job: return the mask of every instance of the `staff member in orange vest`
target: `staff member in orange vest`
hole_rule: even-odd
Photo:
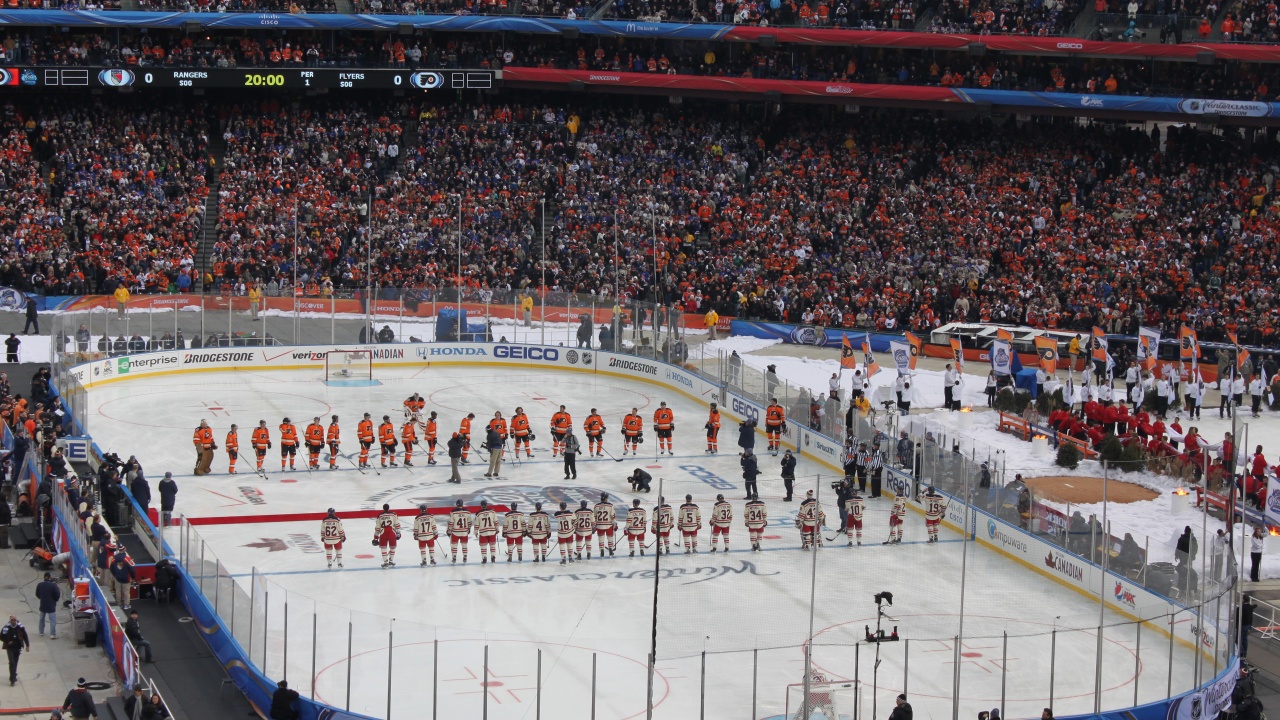
[[[279,427],[281,434],[281,459],[282,471],[286,468],[286,459],[288,463],[288,469],[295,469],[295,462],[298,443],[298,435],[296,426],[292,424],[289,418],[285,417],[282,423]]]
[[[232,424],[225,438],[225,442],[224,446],[229,459],[229,474],[236,474],[235,466],[238,459],[238,425]]]
[[[263,467],[263,463],[267,452],[272,446],[267,425],[265,420],[260,420],[259,425],[253,432],[251,438],[251,443],[255,451],[256,461],[256,469],[261,475]]]
[[[392,424],[388,415],[384,415],[383,422],[379,425],[378,432],[379,442],[381,446],[381,454],[380,459],[383,468],[387,467],[388,457],[390,458],[390,463],[391,467],[397,467],[396,458],[396,437],[394,425]]]
[[[197,452],[197,459],[194,474],[198,476],[206,475],[211,472],[210,468],[213,456],[213,452],[216,448],[212,431],[205,420],[201,420],[193,435],[193,443]]]
[[[370,413],[364,413],[363,418],[358,424],[357,433],[357,437],[361,448],[359,466],[361,468],[369,468],[368,458],[370,449],[374,441],[374,431]]]
[[[305,433],[305,440],[309,454],[309,469],[319,469],[319,456],[324,446],[324,427],[319,423],[320,418],[317,416],[313,418],[313,422],[307,426]]]
[[[672,437],[672,432],[674,428],[674,413],[663,401],[655,412],[654,417],[654,428],[658,439],[659,455],[665,451],[674,456]]]

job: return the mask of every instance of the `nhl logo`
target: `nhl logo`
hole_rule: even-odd
[[[578,361],[578,353],[574,350],[570,350],[566,352],[566,361],[570,364],[576,364]]]
[[[592,364],[592,353],[584,351],[581,355],[581,361],[584,366]]]

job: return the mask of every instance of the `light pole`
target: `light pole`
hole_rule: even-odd
[[[546,342],[545,336],[546,330],[546,315],[545,306],[547,290],[546,285],[546,227],[545,204],[545,193],[540,203],[541,208],[540,217],[541,239],[541,253],[542,257],[541,268],[541,344],[545,346]]]

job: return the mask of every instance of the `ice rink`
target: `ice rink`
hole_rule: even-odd
[[[799,502],[785,503],[777,462],[756,438],[770,523],[763,552],[751,552],[741,517],[744,502],[735,424],[726,419],[717,456],[704,453],[705,405],[644,383],[589,374],[437,366],[420,369],[375,368],[376,387],[331,387],[309,371],[221,372],[142,377],[90,389],[90,431],[102,450],[137,455],[153,485],[169,470],[180,484],[177,507],[231,578],[219,584],[220,615],[239,613],[235,631],[264,672],[330,704],[377,717],[427,718],[434,703],[443,718],[481,717],[486,646],[490,719],[550,717],[614,720],[644,716],[656,559],[629,557],[623,540],[614,557],[561,566],[553,544],[552,564],[516,563],[481,566],[473,538],[467,565],[450,563],[443,542],[436,545],[436,567],[420,568],[417,547],[406,531],[394,568],[381,569],[369,519],[349,519],[345,570],[326,570],[315,519],[297,519],[333,507],[342,513],[393,505],[410,530],[412,509],[423,502],[435,508],[483,499],[532,512],[532,502],[592,501],[607,491],[622,514],[633,498],[624,479],[635,466],[648,469],[656,483],[642,504],[652,510],[661,477],[666,498],[676,506],[689,493],[707,518],[718,492],[734,503],[731,553],[709,554],[709,532],[702,530],[698,555],[662,557],[659,569],[655,718],[769,718],[784,714],[788,684],[801,682],[812,578],[815,574],[814,663],[829,677],[873,685],[880,717],[905,688],[920,718],[951,717],[956,635],[960,635],[961,716],[1004,704],[1008,718],[1035,716],[1052,703],[1056,715],[1092,712],[1097,663],[1099,604],[945,529],[940,544],[926,545],[923,518],[909,513],[903,545],[885,547],[889,499],[870,500],[862,547],[846,548],[843,534],[816,555],[802,550],[793,522]],[[473,452],[462,485],[451,485],[445,452],[431,468],[416,454],[415,467],[359,472],[344,458],[339,470],[307,472],[303,453],[295,471],[281,473],[278,451],[268,453],[265,478],[254,474],[248,435],[264,419],[278,447],[280,420],[287,415],[302,431],[313,417],[341,416],[344,453],[356,453],[355,426],[364,412],[403,423],[402,401],[416,391],[439,416],[442,439],[471,411],[477,446],[492,413],[524,406],[536,435],[533,460],[504,463],[501,479],[485,479],[485,461]],[[1107,610],[1101,648],[1102,709],[1165,698],[1170,674],[1174,692],[1191,686],[1194,653],[1147,626],[1143,631]],[[593,406],[607,423],[606,448],[620,459],[580,459],[578,480],[564,481],[561,462],[551,457],[549,419],[564,403],[578,431]],[[227,456],[219,449],[210,476],[194,477],[191,433],[201,419],[208,419],[220,446],[230,423],[238,423],[243,453],[236,476],[226,475]],[[896,627],[904,642],[881,645],[878,673],[863,627],[876,624],[875,592],[896,596],[884,628]],[[650,420],[664,399],[676,414],[676,455],[658,457]],[[801,460],[797,492],[820,486],[831,527],[839,521],[829,488],[832,470]],[[646,439],[639,458],[621,457],[620,418],[634,406],[645,419]],[[963,629],[960,622],[962,561],[967,569]],[[868,689],[858,711],[870,714],[873,700]],[[254,593],[254,609],[235,599]],[[253,632],[242,632],[246,615],[253,618]]]

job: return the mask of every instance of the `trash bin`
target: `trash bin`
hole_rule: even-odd
[[[86,647],[96,647],[98,631],[98,617],[95,608],[87,608],[73,614],[75,638],[77,642],[83,642]]]

